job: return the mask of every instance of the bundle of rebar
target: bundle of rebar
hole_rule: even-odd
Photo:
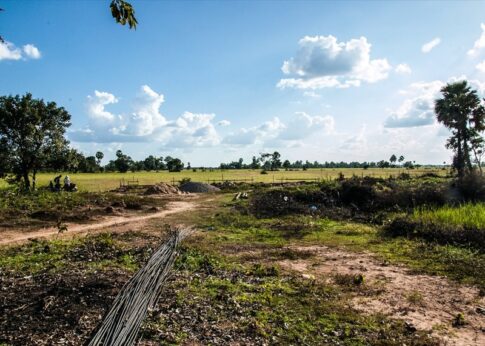
[[[148,261],[123,287],[115,299],[111,308],[105,317],[96,333],[89,343],[90,346],[122,346],[134,345],[137,340],[138,333],[142,323],[147,314],[148,310],[153,309],[161,293],[161,289],[174,263],[177,253],[177,248],[182,239],[188,235],[191,231],[190,229],[175,229],[171,233],[167,241],[157,249]]]

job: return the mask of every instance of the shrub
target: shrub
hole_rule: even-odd
[[[466,175],[462,178],[455,181],[456,186],[460,192],[462,197],[466,201],[485,201],[485,177],[477,172],[475,171]]]

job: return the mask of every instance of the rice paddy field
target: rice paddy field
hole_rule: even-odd
[[[418,176],[427,173],[433,173],[441,175],[445,175],[449,172],[443,169],[433,168],[432,167],[408,170],[400,168],[390,168],[356,169],[352,168],[334,169],[315,169],[288,171],[283,170],[261,174],[261,170],[251,170],[247,169],[239,170],[225,170],[215,169],[203,171],[199,170],[195,172],[191,170],[185,170],[181,172],[174,172],[162,171],[158,172],[150,171],[119,173],[68,173],[72,181],[78,185],[79,190],[96,192],[112,190],[120,186],[120,184],[136,183],[142,185],[154,184],[160,182],[170,183],[174,184],[185,178],[189,178],[193,181],[209,183],[227,181],[238,181],[255,182],[276,183],[296,181],[309,181],[328,180],[337,178],[341,172],[346,177],[350,177],[354,175],[361,177],[367,176],[372,177],[381,177],[386,178],[390,176],[396,176],[402,173],[406,173],[412,176]],[[37,175],[37,183],[38,187],[47,186],[50,180],[53,180],[58,173],[41,173]],[[7,185],[6,180],[0,179],[0,188],[5,188]]]

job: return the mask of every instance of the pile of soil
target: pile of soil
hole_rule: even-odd
[[[196,182],[188,182],[186,183],[185,183],[180,186],[180,190],[183,192],[196,193],[209,193],[221,191],[218,187],[213,186],[209,184]]]
[[[181,192],[177,187],[164,183],[159,183],[157,184],[149,187],[144,193],[145,195],[162,194],[180,194]]]

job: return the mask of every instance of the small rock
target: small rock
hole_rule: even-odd
[[[105,212],[108,213],[112,213],[114,212],[114,208],[111,206],[109,206],[105,208]]]

